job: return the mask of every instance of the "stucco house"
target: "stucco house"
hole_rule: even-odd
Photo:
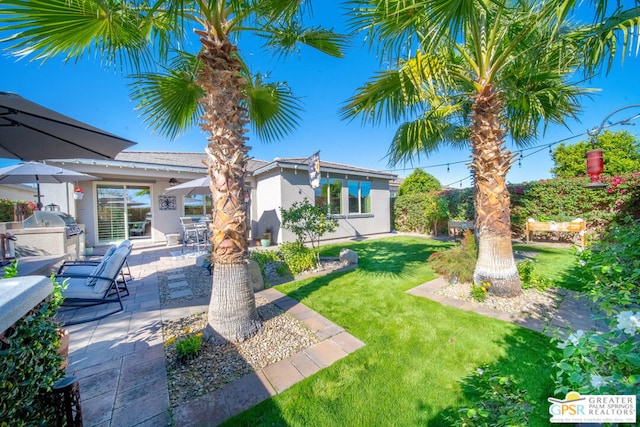
[[[101,180],[62,184],[41,184],[44,206],[48,205],[74,216],[80,224],[84,224],[86,246],[94,246],[127,238],[152,242],[165,242],[169,234],[181,234],[182,228],[179,218],[183,216],[201,217],[211,212],[210,196],[198,194],[175,194],[167,191],[170,186],[206,176],[205,153],[152,152],[148,151],[123,151],[112,160],[75,159],[51,160],[44,162],[98,177]],[[307,198],[313,203],[329,204],[331,213],[339,220],[339,229],[323,238],[330,239],[371,235],[390,231],[390,202],[389,183],[397,176],[390,173],[324,161],[320,162],[320,186],[314,190],[310,185],[305,158],[277,158],[271,161],[249,160],[245,201],[249,204],[248,217],[249,238],[252,242],[270,232],[272,243],[295,240],[295,235],[280,227],[280,209],[290,207],[293,202]],[[76,188],[82,189],[82,194],[73,194]]]

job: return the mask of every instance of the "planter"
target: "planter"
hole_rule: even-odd
[[[92,256],[94,251],[94,248],[92,247],[85,247],[85,255],[88,256]]]
[[[76,200],[82,200],[84,196],[84,193],[78,192],[74,192],[73,194],[73,198]]]
[[[270,239],[261,239],[260,242],[262,247],[266,247],[270,246]]]

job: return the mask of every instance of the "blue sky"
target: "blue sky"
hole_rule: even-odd
[[[468,171],[463,163],[469,159],[469,152],[445,149],[428,158],[423,156],[411,165],[397,165],[392,171],[385,157],[395,128],[364,125],[357,119],[351,122],[340,120],[338,110],[348,97],[381,67],[376,57],[357,41],[349,50],[345,59],[327,57],[304,47],[300,55],[284,60],[275,60],[260,49],[258,44],[245,44],[241,41],[240,48],[253,70],[270,74],[273,80],[286,81],[302,100],[305,109],[300,127],[282,141],[266,144],[250,136],[251,156],[263,160],[271,160],[276,157],[306,157],[319,150],[324,160],[380,170],[390,170],[400,176],[407,176],[414,166],[420,166],[440,180],[443,185],[469,186]],[[152,133],[142,121],[128,95],[127,79],[116,70],[102,68],[98,58],[87,58],[77,63],[64,64],[56,59],[43,64],[14,59],[3,52],[0,58],[0,90],[17,93],[26,98],[79,120],[137,142],[135,150],[186,151],[202,152],[206,144],[206,136],[196,129],[172,141]],[[599,125],[606,116],[619,108],[632,104],[640,104],[640,57],[626,57],[622,66],[619,56],[611,73],[588,82],[585,86],[602,89],[590,99],[583,98],[584,111],[579,122],[569,122],[569,128],[551,126],[535,145],[546,145],[581,134]],[[546,147],[535,154],[533,149],[525,151],[521,166],[514,164],[507,179],[514,183],[552,177],[549,171],[553,165]],[[338,31],[344,31],[344,18],[338,8],[338,0],[325,0],[314,3],[314,23],[333,27]],[[640,107],[621,111],[610,118],[614,122],[640,113]],[[638,126],[626,126],[626,130],[640,136]],[[0,159],[0,167],[14,162]],[[575,143],[585,136],[569,140]]]

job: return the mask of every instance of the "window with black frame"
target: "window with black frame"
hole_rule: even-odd
[[[342,180],[334,178],[322,178],[320,181],[320,186],[314,190],[315,194],[315,202],[316,206],[321,206],[328,205],[329,214],[342,214],[342,205],[341,201],[342,189]]]

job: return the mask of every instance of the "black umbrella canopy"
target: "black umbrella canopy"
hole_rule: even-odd
[[[0,158],[17,159],[25,161],[33,160],[82,158],[99,159],[112,159],[121,151],[135,144],[135,143],[68,117],[30,101],[16,94],[0,91]]]

